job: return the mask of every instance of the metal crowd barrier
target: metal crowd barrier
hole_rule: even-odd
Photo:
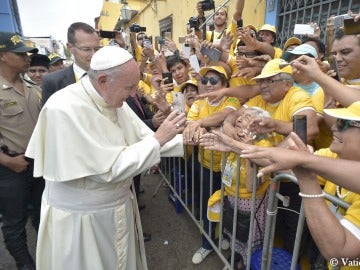
[[[224,264],[224,269],[234,269],[235,257],[235,241],[231,241],[231,251],[230,262],[225,256],[221,248],[223,225],[224,186],[221,182],[221,207],[219,227],[219,239],[215,243],[211,238],[211,224],[208,232],[202,228],[202,219],[201,215],[203,207],[207,207],[207,205],[202,205],[202,198],[204,195],[200,187],[200,193],[199,208],[195,209],[195,190],[194,192],[195,181],[199,181],[201,188],[203,181],[203,168],[201,165],[200,174],[200,179],[195,179],[195,160],[196,156],[192,154],[190,161],[182,158],[162,158],[160,166],[160,173],[162,177],[152,196],[155,196],[159,188],[164,181],[168,184],[171,191],[177,201],[190,217],[201,232],[210,243],[212,247],[220,259]],[[262,244],[261,270],[271,270],[272,254],[275,232],[276,218],[279,198],[283,201],[284,206],[287,206],[289,202],[287,198],[278,193],[280,181],[286,180],[297,184],[297,179],[293,175],[281,173],[271,179],[272,181],[268,189],[268,202],[266,214],[266,218],[264,238]],[[250,270],[252,251],[252,239],[255,221],[256,195],[258,179],[256,178],[258,168],[254,164],[254,181],[251,202],[252,200],[249,233],[247,252],[246,270]],[[300,244],[305,217],[304,212],[303,205],[301,204],[297,229],[290,270],[295,270],[298,261]],[[345,209],[349,207],[347,203],[332,195],[326,193],[325,198],[335,204]],[[237,158],[237,168],[235,203],[239,199],[240,161],[240,157]],[[232,239],[236,239],[236,226],[237,220],[238,204],[234,203]],[[222,168],[225,168],[225,155],[223,152],[222,161]],[[206,180],[212,184],[213,178],[213,172],[212,169],[210,179]],[[213,152],[211,155],[210,166],[213,167]],[[185,148],[185,157],[188,156],[187,146]],[[213,194],[214,190],[210,190],[209,198]],[[200,153],[202,160],[204,154]],[[189,182],[189,170],[191,173]],[[195,151],[193,146],[192,153]]]

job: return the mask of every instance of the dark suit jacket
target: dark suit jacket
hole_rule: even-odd
[[[44,76],[42,83],[42,106],[44,105],[47,100],[52,94],[61,89],[66,87],[67,86],[76,82],[75,75],[73,71],[73,67],[72,65],[70,66],[65,68],[61,70],[50,73],[48,75]]]
[[[129,96],[126,101],[129,106],[136,114],[148,127],[154,131],[156,131],[156,129],[153,125],[152,122],[152,118],[154,114],[154,113],[151,112],[140,99],[140,103],[143,109],[144,113],[145,114],[143,114],[138,106],[135,101],[134,97],[130,96]]]

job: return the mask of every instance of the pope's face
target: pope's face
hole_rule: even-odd
[[[138,88],[139,78],[140,80],[140,74],[139,69],[137,63],[133,60],[131,60],[121,66],[121,71],[117,72],[119,75],[112,78],[106,82],[106,89],[103,93],[103,97],[106,102],[110,107],[115,108],[121,107],[125,101],[130,95],[134,96]]]

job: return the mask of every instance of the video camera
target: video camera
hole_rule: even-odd
[[[143,27],[135,23],[131,25],[130,26],[130,32],[134,32],[137,33],[142,32],[146,32],[146,27]]]
[[[195,30],[199,30],[200,22],[198,17],[190,17],[189,20],[189,28],[194,28]]]
[[[201,5],[201,9],[204,11],[208,11],[213,9],[215,8],[215,4],[214,0],[202,0],[204,1],[200,1]]]

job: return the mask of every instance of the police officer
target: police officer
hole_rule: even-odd
[[[28,214],[36,231],[39,225],[41,197],[44,186],[43,179],[33,178],[33,163],[23,155],[36,123],[41,107],[40,88],[33,83],[24,79],[23,74],[29,69],[30,59],[27,52],[36,53],[36,48],[27,47],[20,37],[14,33],[0,32],[0,145],[1,149],[0,154],[0,212],[3,217],[2,231],[6,247],[15,260],[18,269],[35,269],[35,264],[28,251],[25,226]]]

